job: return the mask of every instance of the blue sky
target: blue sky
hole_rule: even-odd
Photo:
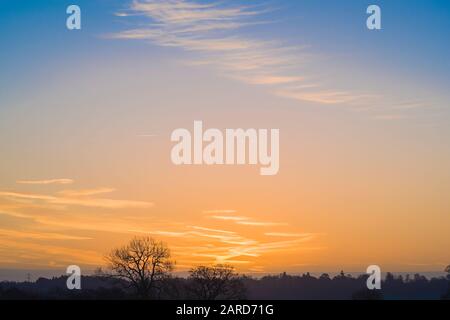
[[[447,39],[450,21],[450,4],[446,1],[374,1],[382,7],[382,18],[383,30],[379,32],[369,32],[365,27],[365,8],[372,2],[356,0],[346,1],[268,1],[260,2],[262,6],[275,8],[268,13],[262,15],[262,20],[272,22],[246,28],[243,32],[273,39],[280,39],[290,44],[310,45],[315,52],[334,55],[345,60],[349,59],[363,69],[402,73],[412,77],[419,77],[436,86],[446,87],[449,80],[449,69],[448,54],[450,50],[450,43]],[[92,58],[115,54],[120,55],[123,50],[135,50],[129,43],[119,43],[99,38],[103,34],[120,31],[132,26],[133,22],[143,22],[142,18],[124,19],[113,14],[127,7],[129,2],[125,1],[75,1],[82,9],[83,30],[79,32],[70,32],[65,29],[65,9],[71,1],[22,1],[4,0],[0,5],[0,33],[2,44],[0,59],[3,83],[8,79],[9,85],[13,84],[15,78],[25,74],[29,76],[32,71],[50,65],[57,65],[75,59]],[[255,1],[238,2],[230,0],[229,5],[241,3],[255,5]]]
[[[354,103],[350,108],[363,109],[372,109],[370,117],[387,121],[405,119],[420,126],[437,126],[446,133],[450,116],[448,111],[450,66],[449,60],[450,44],[447,40],[450,21],[450,6],[448,1],[376,1],[382,10],[382,31],[367,31],[365,24],[367,6],[373,2],[356,0],[346,1],[306,1],[231,1],[218,5],[221,9],[246,7],[262,13],[248,19],[251,23],[230,31],[230,37],[240,37],[246,40],[276,42],[277,51],[289,47],[300,47],[298,58],[307,60],[282,76],[306,78],[306,86],[319,86],[309,92],[298,94],[287,85],[267,90],[276,95],[305,102],[338,101]],[[73,70],[91,69],[99,62],[111,60],[119,66],[137,64],[139,60],[144,64],[149,60],[173,61],[207,59],[204,52],[199,53],[183,46],[167,47],[149,39],[128,40],[115,39],[111,36],[139,28],[146,29],[155,21],[144,13],[130,10],[132,3],[128,1],[76,1],[82,11],[82,31],[69,31],[65,28],[66,8],[72,1],[7,1],[0,3],[0,34],[2,45],[0,52],[0,92],[2,96],[0,107],[5,112],[13,112],[7,105],[26,99],[23,92],[42,92],[46,84],[61,82],[61,77],[69,76]],[[238,71],[237,79],[252,84],[261,80],[243,79]],[[211,71],[221,75],[229,76],[230,70]],[[362,105],[351,102],[356,99],[363,101]],[[123,17],[116,13],[126,13],[132,15]],[[207,4],[212,2],[200,1],[193,3]],[[218,60],[226,59],[222,56],[213,58]],[[268,71],[262,68],[259,73]],[[291,81],[284,78],[279,81]],[[219,64],[218,69],[225,68]]]
[[[287,68],[280,63],[274,69],[263,67],[248,75],[224,65],[222,61],[232,58],[227,52],[212,52],[186,46],[181,37],[178,44],[168,46],[160,43],[163,38],[124,39],[123,35],[134,30],[147,30],[155,25],[154,13],[132,9],[132,1],[76,1],[82,11],[82,31],[68,31],[65,26],[67,1],[17,1],[5,0],[0,5],[0,34],[2,45],[0,52],[0,91],[1,95],[0,108],[6,112],[13,110],[7,107],[32,95],[22,93],[43,92],[46,85],[53,82],[58,83],[65,77],[71,78],[74,70],[93,70],[94,66],[110,60],[112,65],[120,67],[143,64],[153,61],[180,62],[207,62],[218,70],[210,71],[221,76],[226,76],[246,84],[257,85],[275,95],[304,102],[347,104],[356,109],[373,109],[370,117],[389,120],[399,119],[405,116],[403,111],[408,109],[406,117],[422,125],[437,124],[445,130],[450,117],[448,113],[450,65],[449,61],[450,43],[447,39],[450,21],[450,4],[446,1],[375,1],[382,9],[382,31],[368,31],[365,25],[366,7],[373,2],[357,0],[345,1],[231,1],[220,3],[207,1],[187,2],[197,4],[215,4],[221,10],[238,8],[258,14],[238,16],[235,21],[240,27],[229,30],[221,30],[212,36],[220,40],[222,36],[247,41],[255,45],[252,52],[265,55],[265,59],[280,59],[291,65]],[[297,82],[306,93],[294,91]],[[266,42],[271,43],[261,50],[256,47]],[[267,79],[256,79],[263,72]],[[188,69],[180,68],[180,72],[191,73]],[[276,86],[269,88],[267,80]],[[293,48],[288,54],[282,50]],[[209,63],[212,58],[216,65]],[[353,100],[364,102],[359,104]]]

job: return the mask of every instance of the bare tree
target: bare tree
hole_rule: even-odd
[[[190,270],[190,274],[188,284],[188,290],[191,294],[192,298],[204,300],[229,299],[241,299],[245,298],[245,288],[243,283],[239,276],[235,271],[233,267],[228,265],[217,265],[212,267],[200,266]]]
[[[164,243],[156,241],[149,237],[144,237],[140,238],[136,237],[126,245],[120,248],[114,249],[106,258],[109,264],[111,271],[111,276],[129,281],[131,285],[136,291],[137,295],[142,298],[149,298],[159,287],[160,282],[167,277],[169,273],[173,268],[174,262],[170,260],[170,251]]]

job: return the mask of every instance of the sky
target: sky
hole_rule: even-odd
[[[2,1],[0,5],[0,192],[0,269],[64,270],[73,263],[89,270],[105,264],[105,254],[136,236],[150,236],[168,243],[180,272],[201,264],[230,263],[243,273],[347,271],[364,272],[368,265],[377,264],[385,271],[441,271],[449,264],[450,226],[450,133],[449,54],[450,4],[446,1],[226,1],[74,1],[81,8],[82,30],[67,30],[66,23],[68,1]],[[193,120],[201,120],[206,128],[276,128],[280,130],[280,170],[276,176],[261,176],[256,166],[175,166],[170,160],[171,132],[178,128],[193,129]],[[368,30],[366,9],[371,3],[381,6],[382,30]]]

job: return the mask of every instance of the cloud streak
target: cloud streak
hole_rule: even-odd
[[[0,191],[0,197],[19,202],[27,201],[36,202],[42,202],[54,205],[70,205],[88,207],[92,207],[112,209],[131,208],[148,208],[153,206],[153,203],[140,201],[119,200],[104,198],[82,198],[60,197],[38,194],[34,194],[14,192],[10,192]]]
[[[293,233],[275,232],[269,232],[264,234],[267,236],[276,237],[295,237],[293,238],[302,237],[310,237],[314,235],[310,233]]]
[[[5,236],[24,239],[45,240],[90,240],[93,239],[88,237],[74,236],[56,233],[38,232],[21,231],[4,229],[0,229],[0,236]]]
[[[75,181],[71,179],[67,179],[63,178],[64,179],[57,179],[37,180],[19,180],[15,182],[19,184],[39,185],[59,184],[71,184]]]
[[[269,222],[253,221],[249,221],[243,220],[245,221],[237,221],[236,223],[238,224],[250,226],[264,227],[271,226],[277,226],[288,225],[285,223]]]
[[[226,214],[235,213],[236,211],[237,210],[227,209],[215,209],[213,210],[204,210],[203,213],[206,214]]]
[[[61,195],[69,197],[79,197],[96,195],[101,194],[110,193],[115,191],[115,189],[111,188],[97,188],[95,189],[74,190],[64,190],[57,193]]]
[[[285,223],[274,222],[262,221],[257,221],[248,217],[243,216],[225,215],[212,215],[214,216],[210,216],[210,218],[218,220],[230,221],[235,223],[238,224],[248,226],[264,227],[271,226],[281,226],[288,225]]]

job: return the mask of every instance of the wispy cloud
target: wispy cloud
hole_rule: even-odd
[[[248,217],[240,216],[236,216],[218,215],[214,215],[210,218],[221,220],[225,220],[238,221],[246,220],[250,219]]]
[[[198,230],[214,232],[229,234],[234,234],[237,233],[233,231],[223,230],[216,229],[203,227],[197,226],[191,226],[191,228]]]
[[[368,112],[378,108],[408,112],[427,105],[419,101],[405,101],[399,97],[382,97],[371,89],[355,90],[351,83],[345,84],[337,80],[332,82],[331,75],[325,74],[317,60],[324,55],[306,44],[298,43],[293,45],[281,40],[257,36],[246,32],[251,26],[274,23],[267,13],[275,11],[268,3],[244,5],[222,1],[207,2],[180,0],[133,0],[127,9],[115,14],[123,19],[146,18],[146,22],[138,21],[135,28],[109,35],[112,39],[130,39],[148,41],[160,46],[178,48],[190,53],[184,62],[193,66],[211,66],[221,75],[249,85],[262,86],[270,93],[276,96],[302,102],[307,102],[322,105],[340,105],[355,110]],[[393,120],[393,117],[378,117],[377,120]]]
[[[248,257],[257,258],[264,254],[272,252],[278,252],[288,250],[320,250],[325,248],[319,247],[305,247],[299,246],[306,240],[302,239],[270,242],[262,242],[254,241],[253,243],[225,248],[214,248],[213,250],[196,253],[195,255],[206,257],[215,258],[216,263],[226,263],[233,259],[244,257]]]
[[[242,221],[238,221],[235,223],[239,224],[244,225],[261,227],[274,226],[280,226],[287,225],[286,223],[270,222],[254,221],[250,221],[244,220]]]
[[[255,37],[243,36],[242,29],[252,25],[270,23],[265,14],[274,10],[266,5],[243,6],[239,5],[230,5],[223,2],[201,3],[192,1],[176,0],[169,1],[157,0],[150,1],[136,0],[131,5],[125,16],[130,13],[147,17],[149,21],[146,26],[120,32],[109,36],[118,39],[132,39],[149,40],[160,46],[177,47],[189,51],[197,52],[199,56],[197,60],[189,63],[199,65],[210,65],[216,67],[222,74],[248,84],[270,86],[278,88],[273,92],[280,96],[293,99],[325,104],[340,104],[359,99],[360,95],[328,88],[317,88],[310,86],[302,68],[307,62],[311,60],[312,54],[305,50],[305,46],[291,46],[279,41],[259,39]],[[303,84],[303,89],[297,89]]]
[[[235,213],[236,211],[237,210],[227,209],[215,209],[213,210],[204,210],[203,213],[206,214],[226,214]]]
[[[16,183],[21,184],[40,185],[57,184],[72,184],[74,181],[71,179],[49,179],[45,180],[20,180],[16,181]]]
[[[251,226],[263,227],[270,226],[279,226],[288,225],[285,223],[276,222],[262,221],[258,221],[245,216],[225,215],[212,215],[214,216],[210,216],[210,218],[220,220],[231,221],[237,224]]]
[[[223,243],[229,244],[238,245],[242,246],[249,245],[256,243],[256,241],[254,240],[248,239],[239,235],[230,234],[226,234],[208,233],[204,232],[192,231],[191,234],[202,237],[210,238],[215,239]]]
[[[228,209],[204,210],[204,221],[162,221],[153,216],[130,211],[134,208],[149,208],[152,204],[148,202],[102,198],[98,195],[114,192],[114,188],[103,187],[74,190],[63,190],[53,194],[31,193],[16,191],[0,191],[0,214],[12,220],[27,219],[21,228],[9,228],[5,226],[0,229],[0,261],[10,261],[11,265],[29,263],[36,264],[51,260],[52,266],[64,264],[75,258],[79,262],[100,264],[102,254],[73,249],[73,241],[92,239],[92,249],[98,244],[97,235],[110,232],[115,237],[131,236],[135,234],[146,234],[168,242],[177,260],[187,266],[191,260],[204,264],[206,260],[210,263],[231,263],[251,266],[263,255],[288,250],[306,250],[311,247],[309,241],[315,240],[315,235],[306,233],[284,232],[286,223],[264,221],[251,217],[237,215],[236,210]],[[27,252],[27,261],[19,257],[24,253],[12,255],[6,251],[2,252],[2,248]],[[64,243],[64,246],[46,246],[50,242]],[[116,209],[123,209],[128,214],[118,215]],[[285,239],[271,239],[266,237],[284,237]]]
[[[74,236],[56,233],[41,232],[23,231],[12,230],[4,229],[0,229],[0,236],[5,236],[24,239],[47,240],[88,240],[93,239],[88,237]]]
[[[69,197],[79,197],[96,195],[114,192],[116,190],[113,188],[96,188],[94,189],[71,190],[63,190],[58,192],[58,194]]]
[[[333,104],[350,103],[363,98],[365,97],[361,95],[356,95],[349,92],[338,91],[324,90],[317,91],[313,92],[305,90],[301,90],[297,88],[298,89],[281,89],[274,91],[276,95],[287,98],[324,104]]]
[[[14,192],[10,192],[0,191],[0,197],[8,199],[14,201],[39,201],[50,204],[61,205],[69,205],[89,207],[106,208],[110,209],[129,208],[148,208],[153,206],[153,203],[140,201],[120,200],[111,199],[103,198],[84,198],[60,197],[38,194],[34,194]]]
[[[293,238],[300,237],[310,237],[314,235],[315,234],[309,233],[294,233],[276,232],[269,232],[267,233],[263,233],[267,236],[276,237],[295,237]]]
[[[307,249],[303,244],[314,239],[316,234],[306,233],[266,233],[266,235],[295,238],[293,239],[278,241],[262,241],[255,239],[255,235],[248,237],[237,232],[201,226],[187,226],[188,230],[184,231],[145,231],[133,230],[135,231],[167,237],[184,237],[188,243],[199,241],[202,245],[191,246],[180,244],[174,246],[174,253],[179,256],[209,258],[215,263],[234,263],[240,261],[235,263],[249,263],[249,260],[240,260],[244,257],[257,258],[267,253],[286,250]]]
[[[18,212],[17,212],[10,210],[5,210],[0,208],[0,215],[10,216],[11,217],[17,218],[32,219],[32,216]]]
[[[166,231],[158,230],[156,231],[147,231],[149,232],[142,231],[138,231],[138,232],[150,234],[157,235],[172,237],[183,237],[187,235],[187,233],[185,232],[180,232]],[[135,232],[137,231],[133,230],[131,230]]]

